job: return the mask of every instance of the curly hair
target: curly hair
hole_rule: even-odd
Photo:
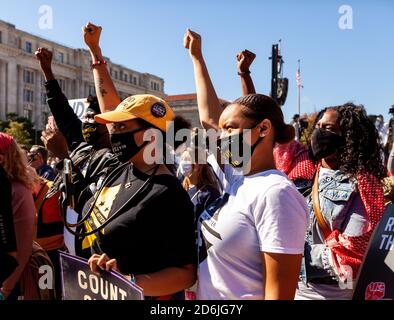
[[[8,178],[12,181],[20,182],[22,184],[28,189],[33,191],[36,186],[35,176],[32,173],[28,165],[26,157],[24,153],[15,141],[13,141],[11,146],[7,152],[3,156],[1,163],[3,167],[7,174]]]
[[[345,140],[345,144],[338,150],[340,170],[355,179],[358,174],[371,174],[380,180],[387,176],[382,160],[383,150],[379,140],[379,135],[375,126],[369,118],[363,105],[358,105],[348,102],[343,105],[337,106],[331,106],[326,108],[319,112],[312,129],[313,130],[318,122],[327,110],[335,110],[338,114],[338,123],[341,133]]]

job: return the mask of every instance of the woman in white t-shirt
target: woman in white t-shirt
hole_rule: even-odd
[[[275,168],[273,149],[275,143],[286,143],[294,139],[294,127],[285,124],[280,107],[268,96],[257,94],[248,95],[237,100],[222,110],[209,76],[201,51],[201,37],[189,29],[185,35],[184,46],[188,49],[194,65],[200,120],[205,129],[221,130],[218,146],[221,156],[210,155],[208,160],[225,188],[223,196],[209,206],[198,219],[199,239],[199,278],[198,299],[293,299],[299,274],[307,223],[307,207],[304,199],[289,179]],[[239,153],[242,157],[237,156],[236,148],[243,146]],[[227,165],[221,164],[225,157]]]

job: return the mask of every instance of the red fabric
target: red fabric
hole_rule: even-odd
[[[287,144],[276,144],[274,151],[274,157],[277,169],[283,172],[288,176],[290,180],[294,181],[298,179],[312,180],[316,171],[316,165],[309,157],[308,149],[302,144],[294,140]]]
[[[350,277],[343,266],[350,266],[352,269],[352,279],[356,278],[371,236],[375,228],[381,219],[385,209],[383,190],[380,181],[370,174],[362,174],[357,177],[357,188],[365,208],[369,222],[369,227],[367,232],[360,236],[351,236],[341,233],[337,230],[333,231],[326,240],[326,245],[331,248],[333,255],[333,260],[334,266],[343,282]]]
[[[335,230],[326,238],[326,244],[332,251],[331,262],[339,277],[344,281],[350,276],[354,279],[356,278],[360,267],[372,233],[382,217],[385,207],[383,189],[379,180],[375,177],[369,174],[359,174],[357,178],[357,188],[365,208],[369,222],[369,227],[367,232],[360,236],[349,236],[340,232],[339,230]],[[316,172],[320,167],[320,163],[317,167],[309,157],[308,149],[298,142],[294,141],[285,145],[277,144],[274,149],[274,156],[277,169],[287,174],[291,180],[304,179],[312,180]]]
[[[0,132],[0,154],[4,154],[8,151],[12,144],[14,140],[15,139],[11,136],[5,133]]]

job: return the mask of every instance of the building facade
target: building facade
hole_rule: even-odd
[[[91,67],[91,58],[89,52],[83,49],[74,49],[42,38],[17,29],[14,25],[0,20],[0,118],[5,119],[8,113],[14,113],[27,118],[33,123],[36,129],[40,130],[44,129],[49,113],[49,109],[46,103],[46,97],[44,85],[44,79],[34,52],[40,47],[45,47],[53,52],[53,72],[68,99],[86,98],[90,94],[96,95]],[[111,75],[121,99],[134,94],[148,93],[164,98],[164,80],[157,76],[147,73],[138,72],[115,63],[106,58]]]
[[[201,125],[198,112],[197,97],[197,93],[193,93],[189,94],[171,95],[167,95],[165,99],[173,109],[175,114],[183,117],[191,123],[192,128],[197,127],[201,128]],[[221,106],[223,107],[227,105],[229,102],[223,99],[219,99]]]

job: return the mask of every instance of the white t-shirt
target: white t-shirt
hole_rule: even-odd
[[[237,175],[231,166],[226,165],[224,174],[221,170],[215,158],[211,155],[208,160],[217,175],[225,187],[225,193],[229,194],[227,203],[218,210],[214,210],[214,204],[202,213],[198,221],[199,236],[198,240],[200,261],[199,266],[198,299],[264,299],[264,293],[262,272],[263,270],[261,252],[292,254],[302,254],[304,250],[304,244],[307,227],[308,212],[305,200],[285,174],[277,170],[271,170],[247,177]]]

